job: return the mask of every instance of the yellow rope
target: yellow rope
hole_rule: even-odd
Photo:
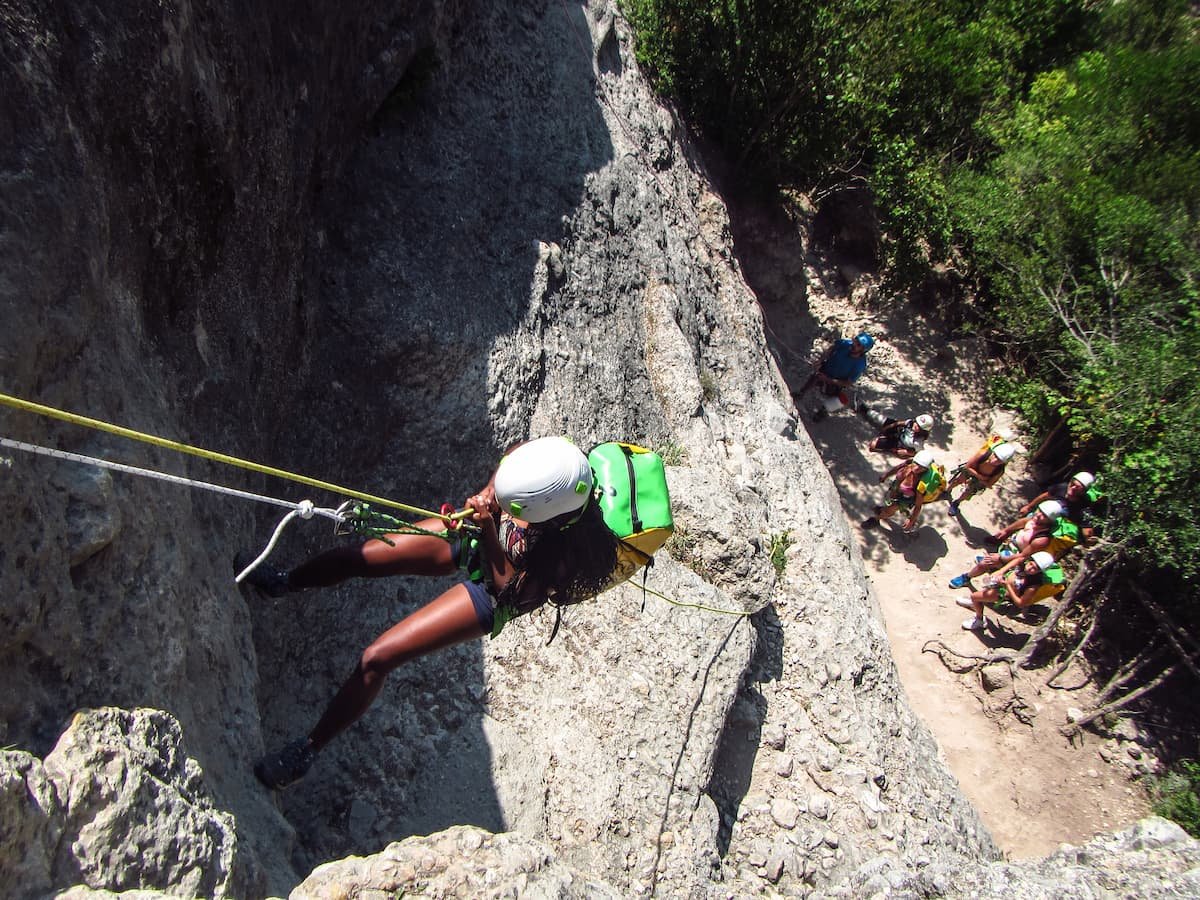
[[[469,509],[458,512],[448,517],[435,512],[275,468],[212,451],[155,436],[0,393],[0,404],[101,431],[183,453],[303,484],[348,497],[397,509],[427,518],[462,519],[473,513]]]
[[[750,617],[752,613],[740,610],[730,610],[693,603],[688,603],[673,599],[643,585],[639,585],[630,580],[623,583],[636,590],[640,590],[676,606],[696,609],[709,612],[744,617]]]

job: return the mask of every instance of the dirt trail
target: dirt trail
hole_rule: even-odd
[[[946,668],[935,653],[921,651],[933,639],[965,654],[982,654],[997,646],[1019,647],[1049,606],[1034,607],[1026,622],[989,611],[986,633],[965,632],[960,625],[971,614],[953,602],[968,592],[950,590],[948,580],[971,566],[987,535],[1012,520],[1015,508],[1040,491],[1019,456],[996,488],[963,504],[960,518],[951,517],[944,501],[925,508],[915,535],[903,534],[900,517],[874,531],[858,525],[884,497],[878,478],[897,460],[865,450],[873,429],[861,418],[844,411],[814,425],[808,416],[817,399],[812,392],[797,401],[807,428],[838,486],[844,509],[859,536],[861,552],[883,612],[898,670],[912,705],[937,737],[943,755],[1000,846],[1012,858],[1041,857],[1063,843],[1078,844],[1101,832],[1124,826],[1149,813],[1144,793],[1102,739],[1090,734],[1072,744],[1061,732],[1068,707],[1088,708],[1088,688],[1058,691],[1043,684],[1053,669],[1022,674],[1014,687],[1033,713],[1030,725],[997,708],[1012,695],[1012,685],[985,692],[978,674],[957,675]],[[805,297],[763,302],[771,340],[789,385],[798,389],[809,372],[805,360],[824,346],[828,336],[868,330],[878,338],[859,395],[874,408],[898,418],[930,411],[937,421],[929,447],[948,469],[969,457],[995,428],[1013,425],[1011,418],[980,404],[988,374],[972,341],[946,342],[938,321],[922,316],[901,300],[882,299],[865,278],[847,295],[834,273],[809,254],[804,265]],[[1068,686],[1084,685],[1086,674],[1074,667],[1057,681]],[[776,271],[785,280],[798,275],[794,256],[788,273]]]

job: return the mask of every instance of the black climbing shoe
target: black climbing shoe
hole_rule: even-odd
[[[829,414],[827,409],[822,406],[813,410],[811,417],[811,422],[818,423],[825,419]]]
[[[307,738],[302,738],[260,758],[253,768],[258,780],[267,787],[276,790],[284,788],[299,780],[309,771],[316,757],[316,752],[312,747]]]
[[[879,527],[881,521],[875,516],[871,516],[862,521],[861,527],[865,529]]]
[[[242,581],[258,588],[270,597],[275,598],[282,597],[292,591],[289,581],[289,573],[285,570],[275,568],[264,562],[258,566],[247,575]],[[249,563],[253,561],[253,557],[243,554],[238,554],[235,558],[234,563],[235,573],[240,574]]]

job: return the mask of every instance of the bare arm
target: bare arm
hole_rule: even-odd
[[[1020,514],[1025,515],[1029,513],[1042,502],[1050,498],[1049,492],[1043,492],[1019,509]]]
[[[918,491],[914,499],[913,508],[904,526],[905,531],[912,530],[914,527],[924,503],[923,495]]]

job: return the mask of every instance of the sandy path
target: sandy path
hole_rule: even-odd
[[[993,646],[1019,646],[1032,625],[988,611],[989,629],[984,635],[963,631],[960,623],[971,614],[953,603],[967,592],[950,590],[946,581],[971,566],[985,536],[1010,521],[1015,508],[1039,491],[1019,457],[996,489],[964,503],[960,519],[950,517],[944,502],[925,509],[915,535],[902,534],[898,515],[893,528],[858,530],[861,552],[883,612],[896,663],[912,706],[934,732],[945,758],[1002,849],[1012,858],[1043,856],[1061,843],[1080,843],[1099,833],[1134,822],[1149,811],[1144,795],[1124,767],[1106,762],[1098,753],[1103,741],[1092,735],[1073,746],[1060,732],[1069,706],[1087,707],[1086,691],[1057,690],[1043,686],[1050,670],[1022,675],[1016,689],[1036,713],[1027,726],[1010,713],[994,712],[1005,692],[986,693],[977,674],[958,675],[946,669],[936,654],[921,651],[934,638],[963,653],[983,653]],[[796,388],[808,373],[803,358],[823,346],[824,336],[867,329],[879,339],[860,393],[870,405],[898,418],[928,411],[938,419],[929,447],[948,469],[970,456],[993,428],[1012,424],[1002,413],[982,408],[973,398],[984,396],[985,377],[968,346],[944,344],[939,325],[906,308],[855,292],[856,304],[830,284],[830,276],[811,265],[805,274],[810,288],[803,308],[763,305],[784,376]],[[812,394],[798,400],[806,426],[837,484],[847,516],[857,526],[884,496],[877,480],[896,460],[865,450],[873,429],[862,419],[844,412],[812,425],[807,414],[816,402]],[[1058,683],[1077,686],[1084,681],[1083,672],[1069,671]]]

